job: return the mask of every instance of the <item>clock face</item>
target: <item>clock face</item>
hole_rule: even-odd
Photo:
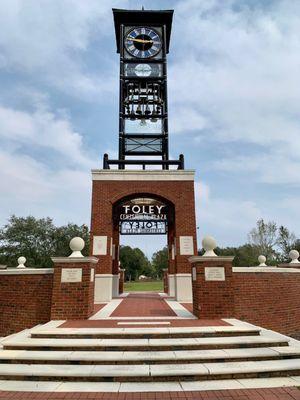
[[[147,77],[151,75],[152,69],[149,64],[138,64],[134,69],[136,75],[140,77]]]
[[[154,56],[160,52],[162,45],[161,39],[158,33],[153,29],[145,27],[136,27],[127,33],[124,41],[126,49],[128,53],[137,58],[149,58]]]

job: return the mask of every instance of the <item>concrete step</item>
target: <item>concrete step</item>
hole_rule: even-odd
[[[5,380],[13,380],[72,381],[83,381],[98,382],[102,381],[133,382],[188,380],[196,380],[200,381],[209,380],[250,378],[256,378],[280,376],[296,376],[300,375],[300,358],[296,359],[281,360],[216,363],[174,364],[150,365],[73,365],[51,364],[46,365],[34,364],[0,364],[0,379]]]
[[[290,386],[300,386],[300,376],[291,376],[287,377],[258,378],[246,379],[238,379],[190,381],[144,382],[75,382],[47,381],[38,381],[34,380],[26,381],[9,380],[3,381],[0,380],[0,391],[19,391],[22,386],[22,392],[32,392],[27,394],[25,398],[47,398],[45,392],[53,392],[48,397],[58,399],[65,398],[67,392],[72,393],[74,398],[84,398],[83,392],[88,392],[85,397],[91,397],[93,392],[95,398],[98,393],[102,393],[102,398],[108,398],[113,397],[109,394],[115,393],[115,397],[118,392],[123,393],[118,397],[123,398],[131,394],[130,398],[148,399],[151,395],[150,392],[178,392],[170,397],[179,398],[185,397],[183,391],[206,391],[243,389],[264,388],[276,388]],[[203,398],[216,398],[216,393],[209,395],[204,393]],[[201,394],[197,393],[191,398],[202,398]],[[18,399],[24,398],[24,394],[20,395],[14,394]],[[42,395],[34,394],[34,392],[44,392]],[[141,392],[146,393],[141,396]],[[138,392],[137,395],[132,393]]]
[[[69,328],[43,329],[36,329],[31,331],[31,338],[82,338],[87,339],[92,338],[96,339],[109,338],[113,339],[124,338],[130,339],[145,338],[166,338],[205,337],[219,337],[242,336],[258,336],[260,333],[260,329],[256,327],[221,326],[214,327],[190,327],[150,328],[107,328],[103,329],[95,328]]]
[[[2,341],[3,349],[8,350],[43,350],[74,351],[78,350],[83,351],[87,350],[92,351],[156,351],[167,350],[171,351],[180,350],[197,350],[219,349],[236,348],[271,347],[288,346],[289,339],[279,335],[272,335],[268,336],[250,336],[191,338],[173,338],[151,339],[91,339],[69,339],[18,337]]]
[[[235,348],[223,350],[191,350],[169,351],[128,351],[124,352],[120,351],[44,351],[8,350],[0,350],[0,363],[21,364],[19,363],[30,364],[86,364],[95,365],[116,364],[121,365],[142,364],[151,365],[149,364],[184,363],[191,363],[249,361],[258,361],[267,360],[300,358],[300,347],[286,346],[288,347],[258,348],[249,348],[243,349]]]

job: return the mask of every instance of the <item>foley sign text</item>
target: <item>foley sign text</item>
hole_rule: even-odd
[[[163,205],[124,205],[122,206],[124,211],[120,216],[120,220],[167,220],[167,215],[161,212],[167,206]]]

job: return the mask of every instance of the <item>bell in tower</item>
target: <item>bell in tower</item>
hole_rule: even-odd
[[[173,14],[173,10],[156,11],[146,10],[127,10],[113,9],[117,47],[117,51],[120,55],[120,94],[119,117],[119,160],[109,160],[108,155],[104,155],[104,169],[108,169],[112,165],[118,165],[118,169],[125,169],[125,165],[142,165],[144,170],[149,165],[161,165],[163,169],[169,169],[169,165],[177,165],[179,169],[184,169],[183,155],[177,160],[169,160],[168,135],[167,71],[167,56],[169,47]]]

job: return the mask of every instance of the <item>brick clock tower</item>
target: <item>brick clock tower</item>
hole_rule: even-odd
[[[92,170],[92,177],[91,254],[99,259],[95,269],[95,302],[108,301],[119,295],[119,251],[120,235],[144,235],[146,241],[150,235],[167,235],[169,258],[167,276],[168,293],[179,301],[192,301],[191,269],[188,257],[197,254],[194,190],[194,170],[184,170],[184,157],[182,153],[177,160],[169,160],[168,135],[167,68],[167,55],[169,51],[173,10],[154,11],[148,10],[127,10],[113,9],[117,51],[120,55],[119,149],[119,159],[110,159],[106,153],[103,158],[103,169]]]

